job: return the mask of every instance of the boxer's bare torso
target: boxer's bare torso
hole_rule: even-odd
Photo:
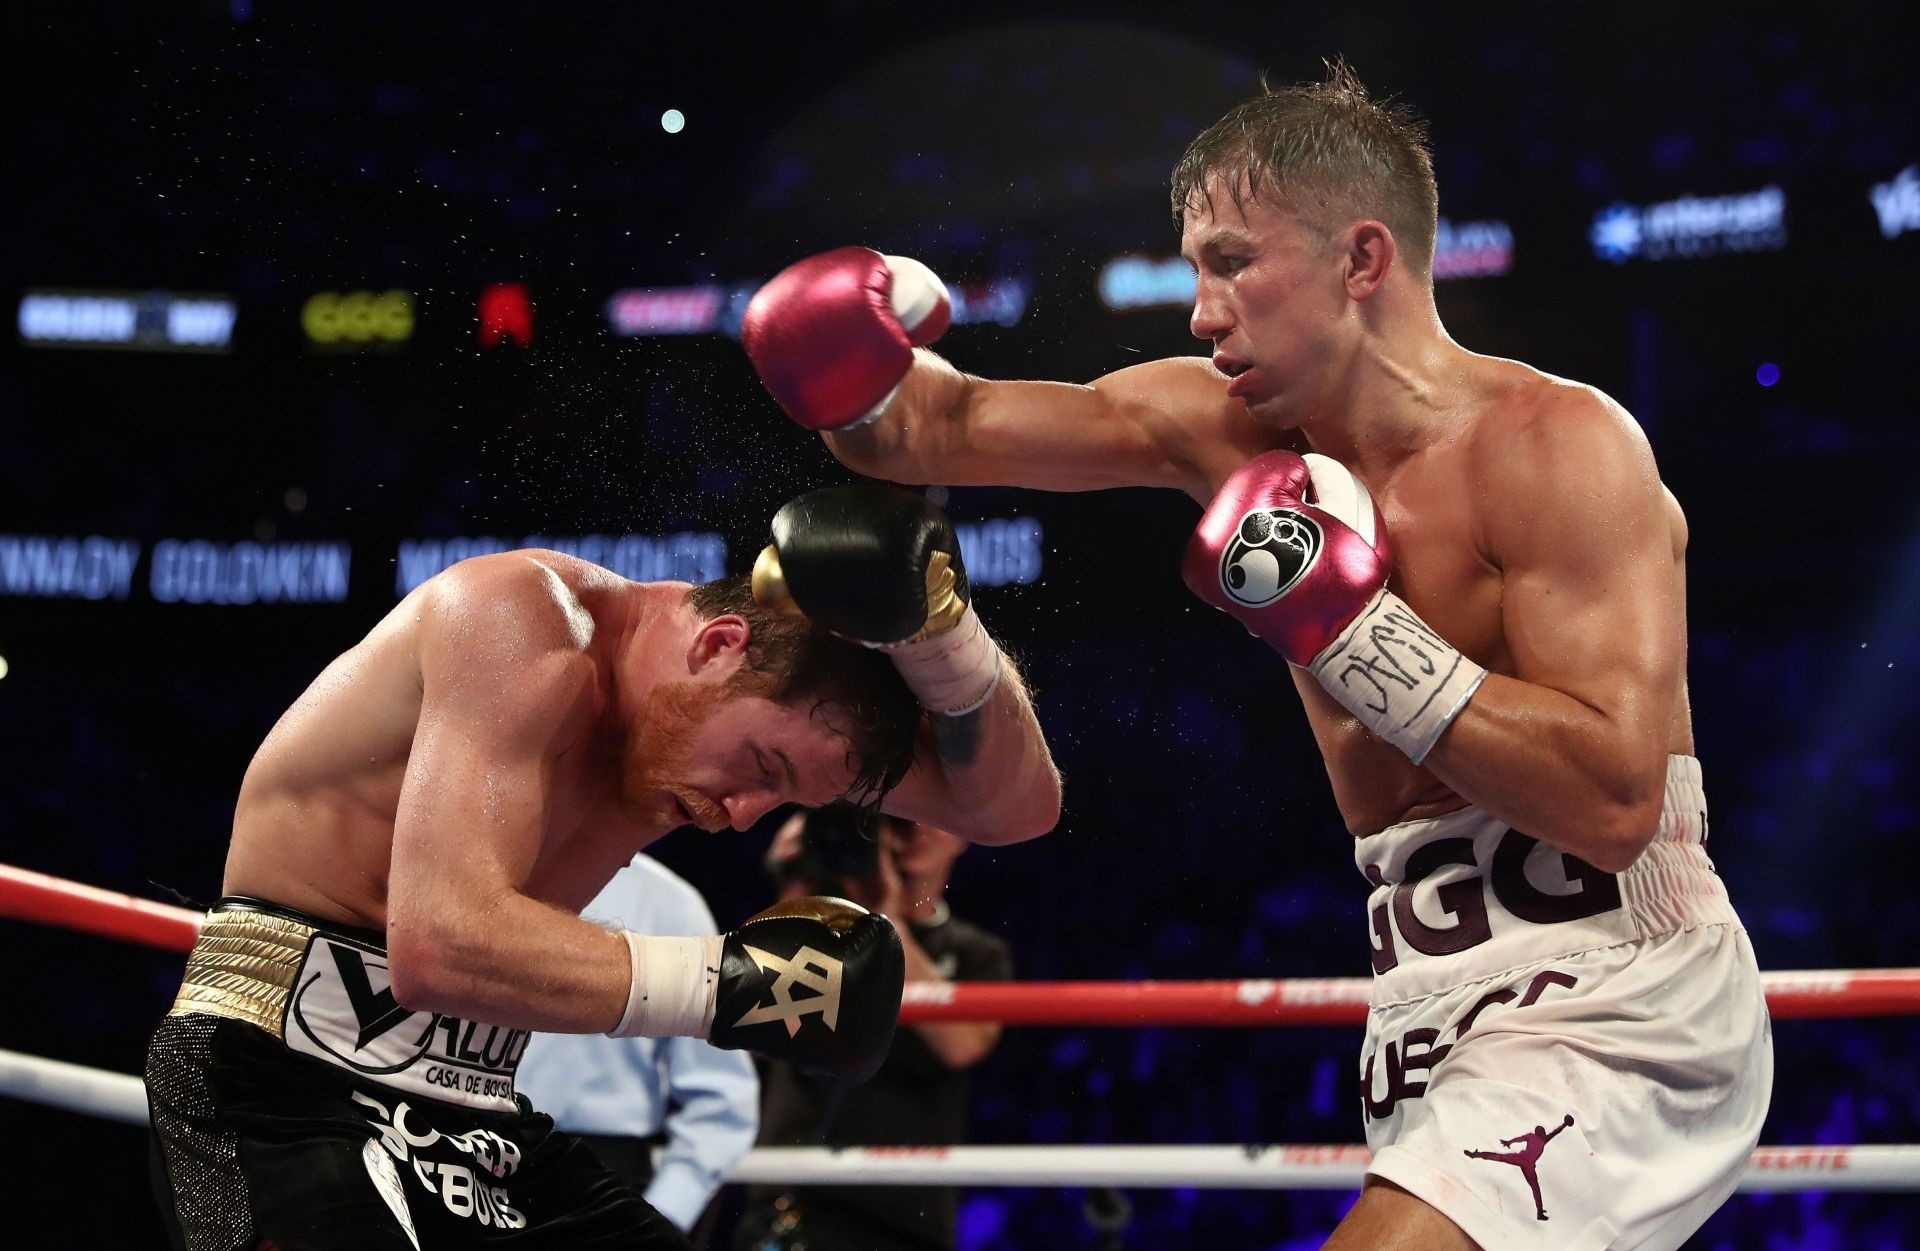
[[[1611,410],[1601,420],[1631,421],[1596,393],[1509,361],[1475,357],[1471,389],[1454,411],[1443,414],[1447,433],[1383,473],[1352,465],[1379,504],[1394,551],[1395,571],[1389,585],[1443,637],[1495,674],[1523,676],[1502,612],[1505,570],[1500,538],[1529,499],[1512,468],[1501,464],[1503,451],[1530,426],[1564,417],[1569,406]],[[1370,733],[1303,669],[1293,673],[1347,826],[1357,835],[1456,809],[1465,802],[1429,771],[1410,762],[1399,749]],[[1686,524],[1677,501],[1662,489],[1671,546],[1667,591],[1679,602],[1684,600]],[[1684,677],[1672,701],[1667,736],[1669,752],[1687,754],[1694,746]],[[1550,507],[1552,502],[1533,496],[1532,507]],[[1623,434],[1637,440],[1640,432],[1623,426]],[[1223,478],[1208,483],[1209,496]]]
[[[538,552],[497,557],[503,567],[467,571],[457,584],[438,578],[413,591],[357,645],[336,659],[282,717],[255,754],[239,794],[223,891],[266,898],[322,917],[377,928],[384,926],[395,829],[423,704],[422,631],[432,629],[453,595],[494,595],[500,618],[516,614],[565,623],[577,652],[571,670],[575,692],[556,728],[543,828],[524,891],[534,899],[577,911],[633,853],[677,824],[662,813],[633,809],[621,792],[619,763],[628,732],[614,714],[617,654],[658,598],[685,592],[680,584],[638,585],[560,553]]]

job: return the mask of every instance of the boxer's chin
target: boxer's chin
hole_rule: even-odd
[[[1300,421],[1298,415],[1282,397],[1267,395],[1249,397],[1245,402],[1246,412],[1258,423],[1264,427],[1276,430],[1290,430],[1298,428]]]

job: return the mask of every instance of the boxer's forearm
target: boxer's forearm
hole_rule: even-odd
[[[866,476],[907,484],[955,481],[945,473],[956,458],[951,453],[964,442],[963,416],[971,380],[930,350],[916,350],[914,364],[884,415],[872,423],[838,431],[820,431],[829,449],[843,464]]]
[[[1026,689],[1011,660],[1002,658],[1002,678],[988,702],[975,712],[959,718],[934,717],[935,743],[952,814],[933,823],[980,844],[1005,844],[1023,841],[1048,833],[1058,821],[1061,801],[1060,779]]]
[[[942,828],[977,844],[1002,845],[1028,840],[1050,831],[1060,817],[1061,782],[1023,683],[1011,661],[1001,656],[1001,677],[988,701],[973,712],[955,716],[929,715],[930,734],[924,739],[913,769],[882,805],[886,811]]]
[[[1222,448],[1204,447],[1200,431],[1214,431],[1221,425],[1219,386],[1173,361],[1137,367],[1089,384],[1048,381],[987,379],[963,373],[923,348],[886,413],[869,425],[822,434],[840,461],[864,474],[897,482],[1005,486],[1072,492],[1135,486],[1169,487],[1206,497],[1210,474],[1224,474],[1251,452],[1244,431]],[[1272,436],[1256,428],[1251,439],[1265,440]]]
[[[1424,766],[1463,798],[1501,818],[1516,829],[1611,873],[1625,870],[1636,860],[1657,832],[1663,798],[1667,748],[1667,724],[1654,718],[1608,715],[1561,692],[1498,675],[1489,675],[1423,760]]]
[[[397,1000],[409,1009],[432,1011],[507,1027],[562,1033],[594,1033],[610,1031],[623,1015],[632,978],[629,952],[619,934],[511,891],[484,905],[465,909],[443,906],[415,910],[404,924],[389,923],[388,938],[392,988]],[[401,908],[391,915],[408,916]]]

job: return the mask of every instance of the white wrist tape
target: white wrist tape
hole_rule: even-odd
[[[714,1014],[723,939],[717,935],[697,937],[657,937],[621,930],[630,953],[631,981],[625,1013],[609,1037],[707,1037]]]
[[[970,713],[988,702],[1001,677],[1002,654],[969,604],[953,629],[901,643],[881,645],[923,707],[932,712],[952,716]]]
[[[1397,596],[1383,589],[1341,635],[1312,661],[1308,669],[1335,698],[1373,732],[1405,752],[1415,764],[1420,764],[1484,679],[1487,672],[1441,638]]]

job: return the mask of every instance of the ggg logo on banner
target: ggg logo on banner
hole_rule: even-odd
[[[383,291],[319,292],[308,300],[302,310],[301,323],[308,340],[317,347],[337,349],[397,346],[411,339],[415,322],[411,294],[403,289]]]

